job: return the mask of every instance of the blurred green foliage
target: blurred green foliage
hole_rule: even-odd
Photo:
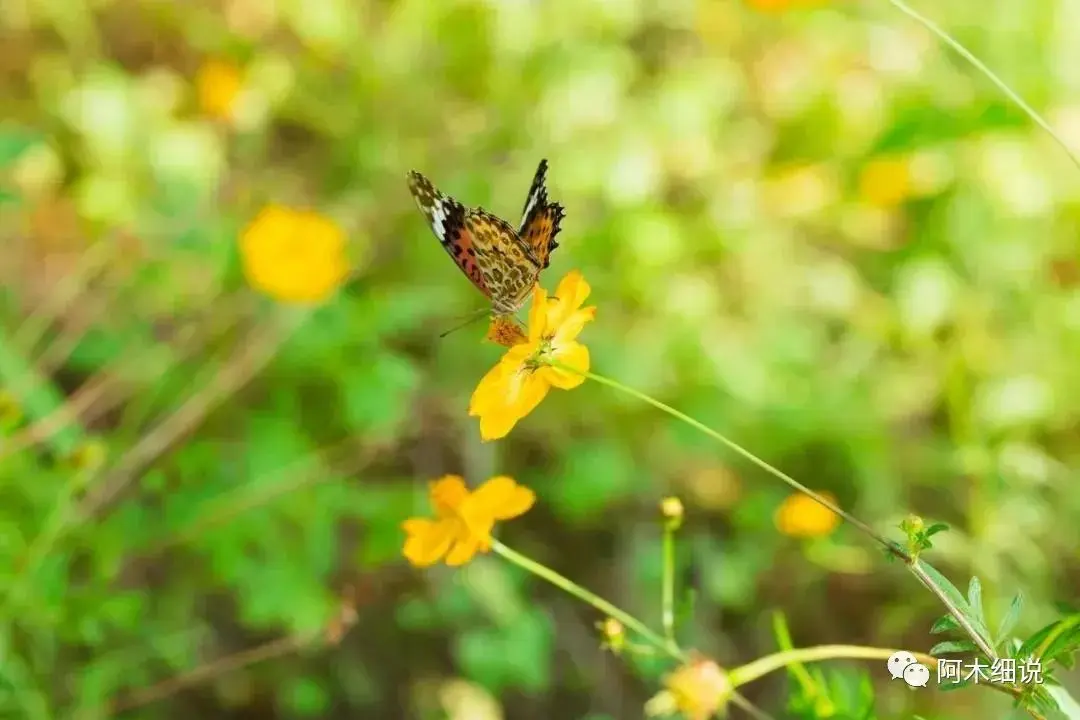
[[[498,354],[475,325],[439,340],[440,333],[484,301],[446,258],[406,193],[405,172],[417,168],[459,199],[514,220],[539,157],[550,159],[549,192],[568,212],[545,286],[575,267],[590,281],[599,314],[584,334],[596,370],[666,401],[731,437],[882,530],[912,513],[951,524],[927,556],[954,578],[980,577],[987,618],[1004,618],[1018,589],[1026,599],[1014,633],[1024,638],[1063,620],[1054,603],[1074,600],[1078,588],[1080,375],[1080,179],[1065,154],[985,80],[886,2],[788,7],[764,0],[702,0],[680,3],[207,0],[203,2],[13,0],[0,6],[5,56],[0,62],[0,387],[14,412],[0,412],[0,715],[19,718],[190,717],[637,718],[664,667],[603,654],[591,611],[492,557],[457,572],[409,570],[400,557],[402,519],[426,511],[425,482],[451,472],[476,482],[505,473],[537,490],[538,508],[504,531],[506,542],[646,619],[659,619],[660,536],[655,501],[674,492],[688,507],[678,558],[697,594],[688,642],[731,667],[776,650],[765,609],[787,614],[795,646],[838,643],[927,651],[940,605],[850,528],[803,543],[778,533],[772,519],[787,489],[650,408],[593,384],[551,397],[506,440],[482,445],[466,410],[469,393]],[[1076,8],[1053,0],[947,1],[926,7],[1080,148]],[[266,202],[315,208],[347,231],[355,272],[334,301],[311,309],[279,307],[245,287],[235,237]],[[745,688],[747,698],[776,717],[1004,718],[1011,699],[989,691],[909,692],[876,664],[814,666],[837,706],[828,716],[780,672]],[[341,611],[341,597],[351,597],[358,617],[341,642],[317,642]]]

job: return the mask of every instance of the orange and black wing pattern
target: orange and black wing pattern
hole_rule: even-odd
[[[555,238],[560,230],[560,223],[564,216],[564,208],[558,203],[549,202],[545,180],[548,165],[546,159],[541,161],[534,177],[525,205],[518,235],[539,262],[541,269],[548,267],[550,254],[559,246]]]

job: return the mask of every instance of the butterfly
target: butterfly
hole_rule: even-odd
[[[408,181],[410,191],[442,246],[472,283],[489,299],[495,315],[513,315],[525,304],[538,280],[540,272],[548,266],[550,253],[558,247],[556,239],[565,208],[549,201],[545,184],[547,161],[541,160],[527,196],[519,228],[515,230],[509,223],[480,207],[469,208],[438,190],[426,177],[415,171],[409,172]]]

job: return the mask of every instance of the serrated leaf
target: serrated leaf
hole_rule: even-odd
[[[1036,654],[1036,650],[1041,644],[1059,624],[1061,620],[1056,620],[1041,628],[1035,632],[1024,641],[1016,652],[1016,657],[1023,658]]]
[[[962,632],[960,625],[952,615],[946,614],[936,620],[929,630],[930,634],[939,634],[947,632]]]
[[[981,583],[977,576],[972,576],[969,583],[967,599],[974,615],[981,620],[985,621],[985,619],[982,602],[982,594]]]
[[[972,607],[956,587],[943,575],[928,563],[920,560],[916,562],[923,570],[927,577],[960,613],[972,628],[987,645],[992,645],[992,638],[982,618],[973,611]]]
[[[929,654],[934,656],[938,656],[942,654],[964,652],[974,652],[979,651],[977,647],[971,640],[949,640],[937,644],[932,647]]]
[[[1039,656],[1049,661],[1061,662],[1074,653],[1080,646],[1080,627],[1073,626],[1059,634],[1049,637],[1045,649]]]
[[[1052,660],[1063,653],[1072,652],[1080,645],[1080,615],[1072,615],[1049,624],[1030,636],[1021,646],[1017,654],[1021,658],[1032,656],[1048,660]]]
[[[1023,604],[1023,596],[1022,592],[1017,592],[1010,604],[1009,608],[999,624],[995,643],[995,647],[999,647],[1008,641],[1009,637],[1019,620]]]

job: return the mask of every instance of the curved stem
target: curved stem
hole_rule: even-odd
[[[735,687],[754,681],[771,672],[793,664],[845,658],[850,659],[877,660],[887,661],[897,650],[893,649],[848,645],[824,645],[807,648],[788,649],[759,658],[729,671],[729,678]],[[929,667],[936,667],[937,659],[929,655],[918,653],[912,653],[919,662]]]
[[[927,29],[974,67],[989,80],[1018,107],[1039,127],[1049,135],[1066,153],[1074,165],[1080,168],[1080,159],[1074,154],[1065,141],[1032,107],[971,52],[935,23],[918,12],[901,0],[886,0],[893,6]]]
[[[492,549],[502,557],[527,571],[544,579],[610,617],[615,619],[675,659],[685,663],[689,657],[673,643],[666,640],[631,615],[595,594],[545,566],[515,551],[497,540],[492,539]]]
[[[888,540],[872,528],[785,473],[708,426],[678,410],[639,391],[609,378],[556,363],[551,364],[556,367],[580,374],[589,379],[634,397],[691,426],[724,445],[734,452],[770,474],[780,479],[794,489],[810,497],[820,504],[838,515],[884,547],[891,554],[909,563],[912,559],[910,554],[897,544]]]

